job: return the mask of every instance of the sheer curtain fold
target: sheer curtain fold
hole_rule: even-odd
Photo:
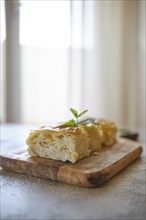
[[[5,111],[6,111],[5,104],[6,101],[5,96],[5,65],[5,58],[6,42],[6,36],[5,19],[5,5],[3,0],[1,1],[0,2],[0,105],[1,103],[0,110],[0,120],[1,122],[5,121],[6,116]]]
[[[69,43],[69,45],[62,48],[56,48],[48,46],[44,47],[20,45],[21,52],[20,75],[16,77],[21,81],[18,87],[21,92],[21,99],[20,106],[14,104],[17,100],[16,95],[13,90],[14,84],[13,79],[9,82],[12,94],[13,95],[6,98],[13,100],[7,102],[7,108],[14,109],[14,114],[5,120],[9,122],[15,120],[15,109],[21,108],[21,118],[19,122],[31,123],[34,122],[48,122],[48,120],[56,121],[70,118],[69,107],[74,107],[80,111],[85,108],[89,109],[88,115],[96,117],[104,117],[116,121],[120,126],[137,127],[145,127],[144,119],[145,115],[144,107],[145,97],[144,91],[145,85],[144,81],[145,77],[144,61],[145,53],[144,22],[145,14],[145,1],[68,1],[70,5],[66,5],[63,9],[59,8],[61,10],[67,10],[70,21],[70,27],[67,22],[62,30],[70,31],[70,37],[62,44]],[[12,63],[13,74],[15,70]],[[55,39],[60,39],[58,34]],[[9,59],[6,60],[8,66]],[[66,13],[63,11],[62,16]],[[10,30],[7,32],[11,35]],[[48,24],[46,19],[45,24]],[[41,28],[42,32],[45,29]],[[7,39],[9,42],[10,36]],[[63,35],[62,31],[61,40]],[[45,28],[49,29],[49,26]]]
[[[145,5],[145,1],[102,1],[94,1],[91,14],[94,14],[94,47],[88,51],[84,46],[83,61],[83,88],[84,86],[83,95],[83,106],[90,106],[90,113],[94,116],[105,117],[115,121],[121,126],[130,127],[132,128],[145,126],[145,115],[144,110],[145,96],[144,92],[145,82],[141,80],[145,78],[144,61],[145,54],[144,39],[144,24],[145,10],[143,9]],[[90,26],[86,24],[86,18],[85,21],[84,28],[90,32]],[[86,2],[90,5],[89,1]]]
[[[6,17],[6,76],[5,74],[6,80],[6,91],[5,89],[6,95],[6,119],[7,121],[12,123],[21,122],[21,107],[22,109],[21,103],[22,105],[21,98],[21,76],[20,72],[21,70],[20,55],[19,34],[19,7],[20,5],[18,0],[14,1],[5,1]]]

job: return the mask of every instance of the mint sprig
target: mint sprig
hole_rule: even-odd
[[[78,114],[77,110],[76,110],[72,108],[70,108],[70,110],[75,118],[76,118],[76,123],[78,123],[78,121],[79,117],[80,117],[85,114],[88,110],[85,110]]]
[[[74,119],[72,119],[67,122],[61,125],[70,126],[68,127],[72,126],[75,126],[76,124]]]
[[[73,108],[70,108],[70,110],[73,115],[75,119],[72,119],[58,126],[59,128],[70,127],[75,127],[79,125],[81,125],[80,121],[79,123],[79,118],[85,114],[88,110],[87,109],[83,111],[80,113],[76,112],[78,111]]]

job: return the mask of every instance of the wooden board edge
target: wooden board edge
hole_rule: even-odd
[[[91,188],[100,186],[106,182],[114,176],[119,172],[125,168],[137,159],[139,158],[143,150],[141,146],[140,146],[135,149],[135,150],[124,156],[124,157],[110,165],[109,167],[105,168],[101,171],[94,172],[89,174],[85,172],[76,172],[76,170],[70,170],[70,172],[68,172],[67,167],[64,166],[60,167],[60,168],[57,175],[57,179],[59,182],[68,183],[66,184],[76,185],[84,187]]]
[[[13,159],[14,158],[9,158],[2,156],[0,156],[0,167],[1,167],[5,170],[10,171],[21,174],[31,175],[31,176],[43,178],[53,180],[57,180],[57,175],[59,168],[60,167],[51,167],[44,165],[41,164],[41,167],[39,164],[30,162],[28,161],[23,161],[23,164],[21,160]],[[30,165],[31,163],[31,167]]]

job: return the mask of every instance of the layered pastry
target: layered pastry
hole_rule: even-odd
[[[93,152],[98,151],[101,147],[108,146],[110,147],[116,140],[117,129],[116,124],[107,120],[99,120],[91,118],[88,118],[84,120],[77,123],[78,124],[70,125],[68,123],[49,126],[45,126],[31,131],[27,140],[28,152],[31,156],[48,158],[56,160],[67,161],[74,163],[79,160],[90,155]]]

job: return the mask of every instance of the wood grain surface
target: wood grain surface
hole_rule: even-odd
[[[36,157],[30,157],[26,150],[22,151],[12,152],[7,153],[0,156],[0,165],[3,169],[11,171],[30,175],[43,178],[47,178],[53,180],[69,184],[82,186],[85,187],[96,187],[101,185],[107,181],[112,177],[134,161],[140,156],[142,152],[142,148],[138,142],[133,141],[126,139],[121,138],[115,144],[110,147],[104,147],[98,152],[94,153],[88,157],[85,158],[73,164],[69,162],[64,162],[55,160]]]

